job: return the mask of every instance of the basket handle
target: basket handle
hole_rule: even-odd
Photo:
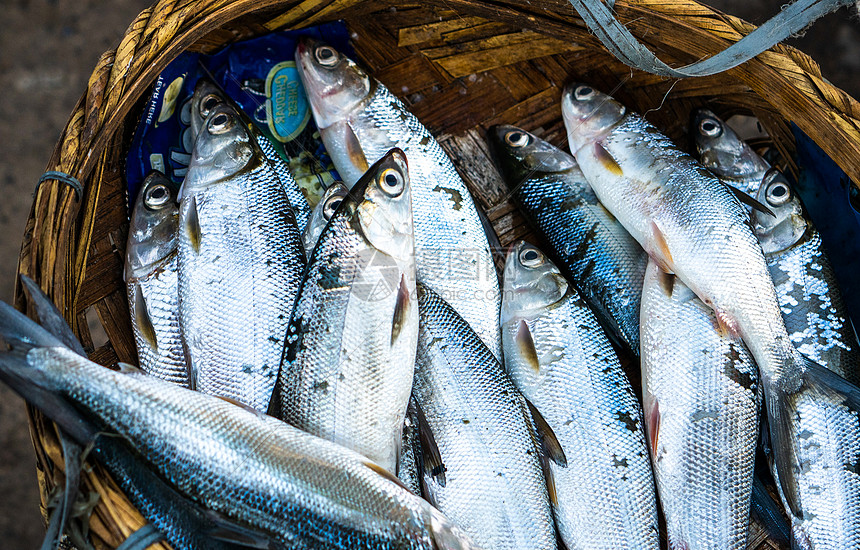
[[[656,75],[681,78],[713,75],[733,68],[749,60],[803,29],[822,16],[832,12],[843,6],[853,5],[855,0],[799,0],[786,7],[778,14],[737,42],[712,57],[675,69],[660,60],[631,34],[612,14],[613,0],[607,6],[599,0],[569,0],[589,28],[609,51],[627,65]]]

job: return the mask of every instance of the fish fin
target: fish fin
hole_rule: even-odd
[[[671,273],[667,273],[658,267],[658,280],[660,284],[661,289],[663,290],[666,297],[671,298],[674,292],[675,275]]]
[[[237,522],[221,513],[208,509],[203,511],[206,518],[213,526],[205,535],[214,540],[226,543],[237,549],[248,549],[269,550],[273,548],[279,548],[267,535]]]
[[[661,421],[659,407],[659,401],[655,398],[653,398],[651,406],[646,408],[645,412],[647,429],[648,443],[651,449],[652,457],[656,459],[657,448],[659,437],[660,423]]]
[[[534,340],[527,323],[521,319],[515,339],[517,346],[520,355],[525,361],[536,373],[540,373],[540,363],[538,358]]]
[[[195,194],[190,196],[189,201],[188,211],[185,222],[185,230],[193,249],[195,253],[199,253],[200,249],[202,231],[200,227]]]
[[[369,168],[369,163],[358,138],[354,131],[349,124],[345,124],[343,135],[344,145],[350,160],[357,169],[362,172],[366,172]]]
[[[13,349],[18,346],[26,350],[36,347],[66,347],[63,342],[35,322],[16,310],[5,302],[0,302],[0,336],[10,344]]]
[[[791,432],[790,418],[792,414],[790,404],[791,396],[780,388],[772,385],[768,390],[766,399],[769,421],[769,434],[776,472],[776,480],[781,490],[782,496],[789,508],[791,514],[797,518],[802,518],[799,495],[797,491],[798,482],[796,478],[794,439]]]
[[[123,374],[147,374],[137,366],[124,362],[117,362],[118,371]]]
[[[751,503],[751,513],[756,520],[764,527],[769,539],[787,545],[791,539],[791,530],[782,512],[782,506],[775,502],[757,473],[753,480]]]
[[[613,157],[599,142],[595,142],[594,147],[595,155],[602,167],[612,174],[618,176],[623,176],[623,170]]]
[[[135,323],[139,329],[143,338],[152,350],[157,352],[158,348],[157,335],[149,313],[146,301],[140,284],[135,283],[134,304],[134,311]]]
[[[431,428],[418,401],[413,397],[410,404],[414,409],[417,422],[418,438],[420,446],[420,460],[416,461],[420,469],[419,476],[423,484],[426,476],[432,478],[436,483],[442,487],[446,487],[446,468],[443,462],[439,448]]]
[[[740,333],[735,321],[732,320],[727,314],[715,309],[714,312],[717,325],[717,332],[724,338],[730,337],[731,338],[740,338]]]
[[[550,457],[545,454],[541,454],[540,459],[541,466],[543,471],[549,500],[553,507],[558,507],[559,503],[556,483],[555,480],[550,463]]]
[[[837,396],[842,399],[845,406],[854,411],[860,413],[860,389],[856,386],[836,373],[804,357],[806,370],[804,374],[804,381],[807,386],[814,387],[819,391],[833,396]]]
[[[51,334],[72,350],[82,356],[86,357],[85,350],[59,311],[53,303],[35,282],[25,274],[20,274],[19,278],[29,298],[29,302],[35,310],[40,326]]]
[[[776,214],[766,206],[748,194],[740,190],[729,185],[726,186],[740,202],[756,210],[776,218]]]
[[[662,271],[668,274],[674,274],[674,262],[667,242],[664,235],[655,222],[651,220],[651,232],[653,247],[649,250],[649,254]]]
[[[527,399],[525,400],[532,417],[543,452],[547,457],[561,467],[568,467],[567,459],[563,449],[553,430],[536,407]]]
[[[263,418],[267,415],[252,407],[234,398],[225,396],[214,396],[226,402],[236,406],[246,411],[254,414],[259,417]]]
[[[384,468],[376,463],[368,459],[366,459],[361,462],[370,469],[384,478],[393,482],[411,494],[411,492],[408,487],[406,487],[400,479]]]
[[[392,323],[392,328],[391,332],[390,345],[394,345],[400,334],[407,319],[408,314],[412,305],[408,286],[405,278],[405,274],[401,274],[401,278],[397,293],[397,295]]]

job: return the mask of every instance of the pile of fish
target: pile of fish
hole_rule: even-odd
[[[196,145],[181,189],[157,172],[148,177],[132,209],[125,274],[140,366],[113,371],[88,362],[58,312],[28,283],[41,326],[1,303],[0,332],[9,346],[0,355],[0,378],[47,413],[75,445],[90,445],[129,497],[174,548],[659,549],[658,500],[670,549],[746,549],[751,513],[772,506],[755,459],[763,451],[797,549],[860,548],[860,358],[859,345],[816,231],[788,182],[709,110],[692,115],[699,163],[641,117],[584,83],[567,86],[561,102],[572,156],[514,125],[493,127],[488,137],[498,170],[546,249],[521,241],[509,248],[500,286],[484,226],[465,184],[434,138],[389,90],[348,58],[324,43],[304,39],[297,48],[297,64],[320,134],[344,182],[332,185],[314,208],[268,141],[222,91],[204,79],[196,86],[191,115]],[[640,359],[641,402],[622,368],[618,353]]]

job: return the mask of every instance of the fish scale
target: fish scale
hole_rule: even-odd
[[[800,462],[803,466],[803,475],[798,476],[798,491],[803,497],[803,517],[792,519],[792,529],[803,550],[840,550],[860,547],[860,458],[860,439],[857,428],[858,415],[844,406],[841,397],[820,393],[814,396],[804,392],[791,401],[796,411],[797,422],[793,427],[793,433],[801,443]],[[834,446],[833,441],[840,441],[840,446]]]
[[[306,197],[290,172],[288,163],[279,155],[271,141],[259,131],[255,131],[254,133],[261,150],[281,183],[289,202],[296,221],[297,226],[300,233],[304,232],[310,218],[312,210]]]
[[[329,68],[320,65],[314,55],[318,48],[331,48],[321,43],[306,38],[299,45],[296,55],[298,68],[323,140],[339,173],[348,187],[354,183],[367,166],[383,156],[392,146],[404,150],[409,162],[415,225],[415,249],[418,280],[441,294],[470,325],[497,358],[501,357],[498,318],[501,299],[496,271],[489,244],[472,197],[453,164],[432,135],[395,95],[340,53],[330,50],[340,63]],[[326,79],[338,80],[334,85]]]
[[[145,276],[128,281],[127,288],[131,318],[136,319],[138,315],[137,307],[145,307],[155,332],[157,344],[156,349],[148,342],[137,323],[132,323],[141,368],[154,376],[184,386],[188,386],[189,380],[178,315],[178,253],[174,251],[157,269]],[[144,303],[138,304],[136,297],[139,288]]]
[[[438,295],[427,287],[419,287],[420,332],[416,372],[413,393],[421,408],[438,447],[445,473],[445,485],[426,471],[423,478],[425,497],[471,536],[479,546],[489,549],[555,549],[556,544],[546,487],[540,467],[524,401],[492,354],[458,314]]]
[[[280,182],[242,127],[232,107],[222,104],[213,110],[207,120],[226,115],[234,118],[236,131],[245,141],[229,136],[202,134],[198,139],[191,165],[182,190],[179,239],[179,283],[180,315],[184,340],[197,389],[202,392],[232,398],[263,412],[267,409],[274,389],[291,308],[297,292],[304,260],[299,233]],[[210,184],[200,185],[197,180],[211,178],[204,157],[207,139],[220,144],[225,138],[250,147],[251,157],[245,165]]]
[[[554,486],[553,510],[559,535],[568,549],[658,549],[659,545],[656,502],[640,406],[616,355],[593,313],[574,289],[561,279],[559,271],[535,248],[522,242],[513,247],[506,260],[502,317],[502,331],[506,370],[519,390],[540,413],[556,437],[567,459],[566,465],[547,458],[550,473],[546,481]],[[522,252],[535,252],[543,259],[538,267],[526,267],[518,259]]]
[[[490,139],[500,171],[529,222],[536,228],[548,244],[550,252],[592,308],[604,326],[610,329],[608,336],[622,343],[635,354],[639,354],[639,306],[647,256],[639,245],[624,228],[598,201],[573,157],[533,135],[512,126],[500,126],[490,132]],[[529,137],[527,145],[515,147],[505,142],[505,136],[511,132],[519,132]]]
[[[758,439],[759,389],[756,365],[740,338],[719,333],[714,313],[678,280],[662,273],[653,262],[648,265],[642,299],[642,373],[644,401],[656,481],[667,526],[670,548],[726,550],[746,548],[755,457]]]
[[[766,254],[768,268],[775,286],[779,303],[791,341],[802,354],[837,373],[856,384],[860,375],[860,354],[853,328],[845,313],[845,306],[830,263],[824,255],[820,235],[814,228],[810,227],[800,241],[787,250],[773,254]]]

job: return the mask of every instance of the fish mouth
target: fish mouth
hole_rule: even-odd
[[[309,41],[306,37],[301,37],[298,42],[296,50],[297,57],[305,54],[308,48],[307,45]]]

